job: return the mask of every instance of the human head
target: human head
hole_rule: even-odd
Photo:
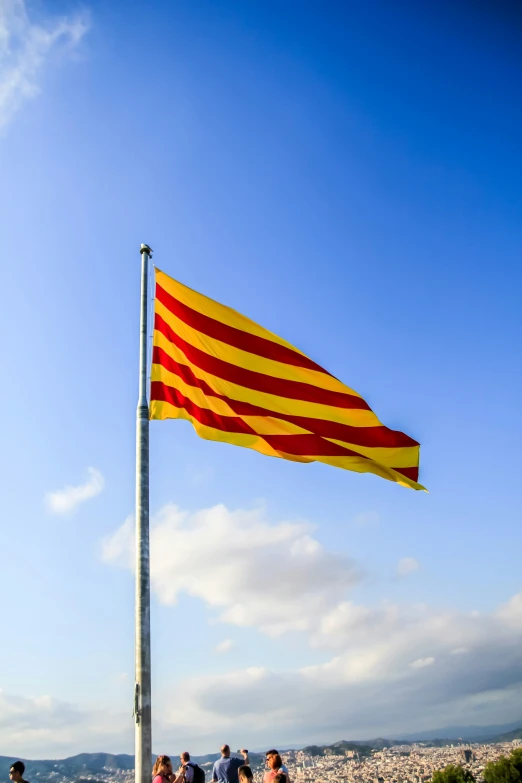
[[[230,747],[226,744],[221,747],[221,753],[223,757],[229,757],[230,755]]]
[[[23,780],[23,775],[25,771],[25,764],[21,761],[16,761],[11,765],[9,775],[11,780],[17,783]]]
[[[281,758],[278,753],[273,753],[268,756],[268,763],[269,767],[273,770],[277,770],[281,768],[283,763]]]
[[[157,758],[153,768],[153,777],[158,775],[162,775],[166,776],[172,774],[172,763],[170,758],[166,755],[161,755],[157,757]]]
[[[252,771],[250,767],[246,765],[242,765],[238,770],[238,774],[240,783],[250,783],[250,781],[253,781],[253,775]]]
[[[274,777],[273,782],[274,783],[286,783],[287,779],[287,777],[285,773],[279,773]]]
[[[186,751],[180,754],[180,760],[182,765],[185,764],[190,761],[190,754]]]

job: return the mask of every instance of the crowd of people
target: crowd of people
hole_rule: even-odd
[[[153,769],[153,783],[205,783],[205,772],[196,764],[191,761],[189,753],[185,751],[180,756],[180,765],[178,771],[174,772],[171,758],[165,755],[158,756]],[[248,750],[241,750],[242,759],[232,756],[229,745],[223,745],[221,749],[221,756],[214,764],[212,774],[212,783],[252,783],[253,777],[248,754]],[[277,750],[271,748],[265,755],[267,769],[264,775],[263,783],[290,783],[290,780],[287,767],[283,764],[281,757]]]
[[[174,773],[172,761],[169,756],[163,755],[158,756],[153,767],[152,783],[205,783],[205,771],[191,761],[190,754],[186,751],[180,754],[180,765],[178,771]],[[212,783],[252,783],[253,775],[247,750],[241,750],[242,759],[232,756],[229,745],[223,745],[221,749],[221,756],[214,764],[212,774]],[[276,749],[270,749],[265,755],[267,769],[264,775],[263,783],[290,783],[288,771]],[[25,764],[21,761],[16,761],[11,766],[9,776],[12,783],[28,783],[24,780]]]

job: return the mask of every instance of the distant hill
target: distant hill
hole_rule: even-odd
[[[382,738],[378,738],[374,740],[362,741],[348,741],[344,740],[336,742],[330,745],[312,745],[304,747],[303,751],[309,755],[315,756],[330,755],[336,754],[342,755],[347,751],[352,751],[362,757],[369,756],[373,750],[380,750],[384,747],[388,747],[399,744],[411,744],[401,740],[390,740]]]
[[[343,755],[345,751],[355,751],[361,758],[371,755],[372,751],[399,745],[411,745],[418,741],[436,747],[441,747],[453,744],[460,739],[465,742],[497,743],[511,741],[515,739],[522,739],[522,728],[518,728],[511,731],[492,735],[462,736],[466,731],[457,737],[437,736],[430,738],[424,738],[412,739],[411,735],[406,739],[392,739],[378,738],[370,740],[341,741],[328,745],[310,745],[303,748],[304,753],[314,756],[320,756],[336,754]]]
[[[65,780],[77,783],[84,783],[87,776],[91,778],[89,783],[104,783],[104,773],[108,775],[116,770],[130,771],[134,770],[134,756],[127,754],[83,753],[68,758],[51,760],[33,760],[21,759],[26,765],[25,777],[32,783],[46,783],[50,781],[60,783]],[[192,760],[207,770],[220,757],[221,753],[215,753],[202,756],[193,756]],[[9,779],[9,769],[15,758],[11,757],[0,756],[0,781]],[[256,767],[263,763],[265,757],[257,753],[250,753],[251,766]],[[175,770],[179,761],[179,754],[171,754]],[[152,756],[152,764],[156,757]],[[96,776],[96,780],[92,780],[92,776]]]
[[[483,736],[476,738],[476,741],[487,743],[505,742],[509,742],[515,739],[522,739],[522,727],[520,727],[511,731],[495,735],[492,737],[486,738]]]
[[[63,777],[71,779],[78,779],[87,775],[102,775],[106,769],[130,771],[134,769],[134,756],[126,754],[83,753],[69,758],[49,760],[32,760],[22,759],[26,766],[25,777],[31,781],[37,778],[44,781],[51,775],[56,779]],[[11,757],[0,756],[0,780],[9,780],[9,767],[15,759]]]
[[[409,741],[425,741],[443,738],[451,739],[455,740],[460,738],[470,740],[476,738],[490,737],[497,736],[516,730],[522,725],[522,718],[515,722],[507,724],[483,726],[472,725],[468,726],[447,726],[439,729],[405,734],[404,738]]]

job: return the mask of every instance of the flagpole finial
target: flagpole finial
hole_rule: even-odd
[[[141,254],[146,253],[150,256],[151,256],[153,251],[152,250],[147,244],[143,244],[142,242],[141,246],[140,251]]]

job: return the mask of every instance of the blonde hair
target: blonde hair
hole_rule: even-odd
[[[167,764],[171,763],[170,757],[166,755],[159,755],[156,760],[153,767],[152,776],[153,778],[158,775],[161,775],[165,776],[167,773]]]

